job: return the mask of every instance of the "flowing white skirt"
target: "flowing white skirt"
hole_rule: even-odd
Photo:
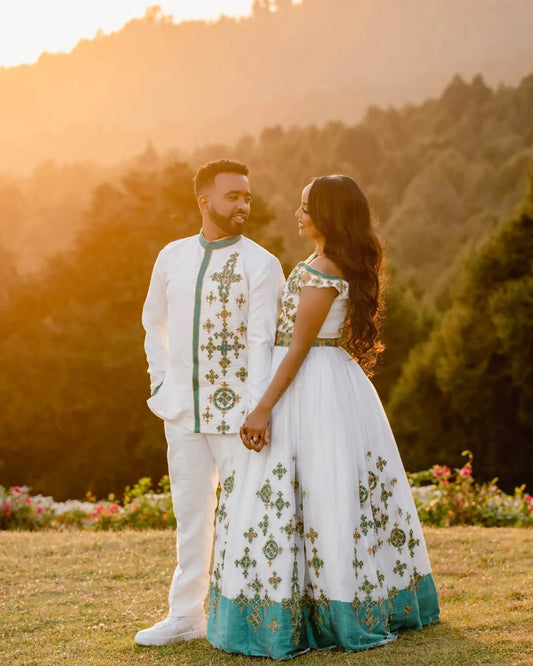
[[[295,380],[272,412],[272,444],[258,453],[242,448],[236,456],[233,474],[223,482],[216,520],[217,535],[210,593],[208,640],[215,646],[230,652],[287,659],[308,649],[340,647],[348,651],[365,649],[393,641],[399,627],[419,628],[439,619],[439,604],[427,552],[412,495],[391,429],[376,391],[358,364],[340,347],[312,347]],[[281,361],[288,348],[274,347],[273,373]]]

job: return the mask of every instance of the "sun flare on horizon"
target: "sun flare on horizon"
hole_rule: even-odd
[[[35,63],[43,52],[55,53],[71,51],[81,39],[93,39],[99,31],[108,34],[119,30],[131,19],[143,17],[149,7],[158,5],[164,14],[173,17],[174,22],[199,19],[212,20],[219,18],[222,14],[233,17],[250,16],[253,0],[169,0],[0,0],[0,68]]]

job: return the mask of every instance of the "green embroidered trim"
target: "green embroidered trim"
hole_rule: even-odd
[[[299,262],[299,266],[300,265],[304,266],[307,270],[316,275],[319,276],[331,279],[341,280],[346,281],[344,277],[343,276],[331,275],[320,271],[312,267],[306,263],[304,262]]]
[[[192,376],[194,409],[195,427],[194,432],[200,433],[200,418],[199,395],[199,354],[198,350],[199,344],[199,327],[202,289],[204,277],[211,257],[211,250],[206,249],[199,271],[197,278],[195,293],[195,300],[193,322],[193,339],[192,343],[193,361],[193,378]],[[204,236],[200,235],[200,242],[203,246],[202,240]]]
[[[224,248],[232,245],[238,242],[242,237],[241,235],[225,238],[215,241],[207,241],[201,232],[199,236],[199,241],[203,248],[208,251],[218,249]]]
[[[312,342],[312,347],[336,347],[340,346],[340,341],[336,338],[317,338]],[[289,347],[292,338],[292,334],[290,333],[280,331],[276,331],[275,346],[284,347]]]

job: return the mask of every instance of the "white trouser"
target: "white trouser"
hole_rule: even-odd
[[[242,444],[238,434],[201,434],[192,432],[182,427],[165,422],[165,433],[168,445],[168,463],[174,513],[177,521],[177,554],[178,564],[174,573],[169,595],[169,617],[205,614],[203,605],[208,591],[216,504],[216,491],[219,479],[223,481],[230,474],[233,455]]]

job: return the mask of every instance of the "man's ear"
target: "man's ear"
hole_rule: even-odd
[[[208,213],[209,205],[209,196],[206,194],[201,194],[197,199],[198,205],[200,210],[202,214],[206,214]]]

